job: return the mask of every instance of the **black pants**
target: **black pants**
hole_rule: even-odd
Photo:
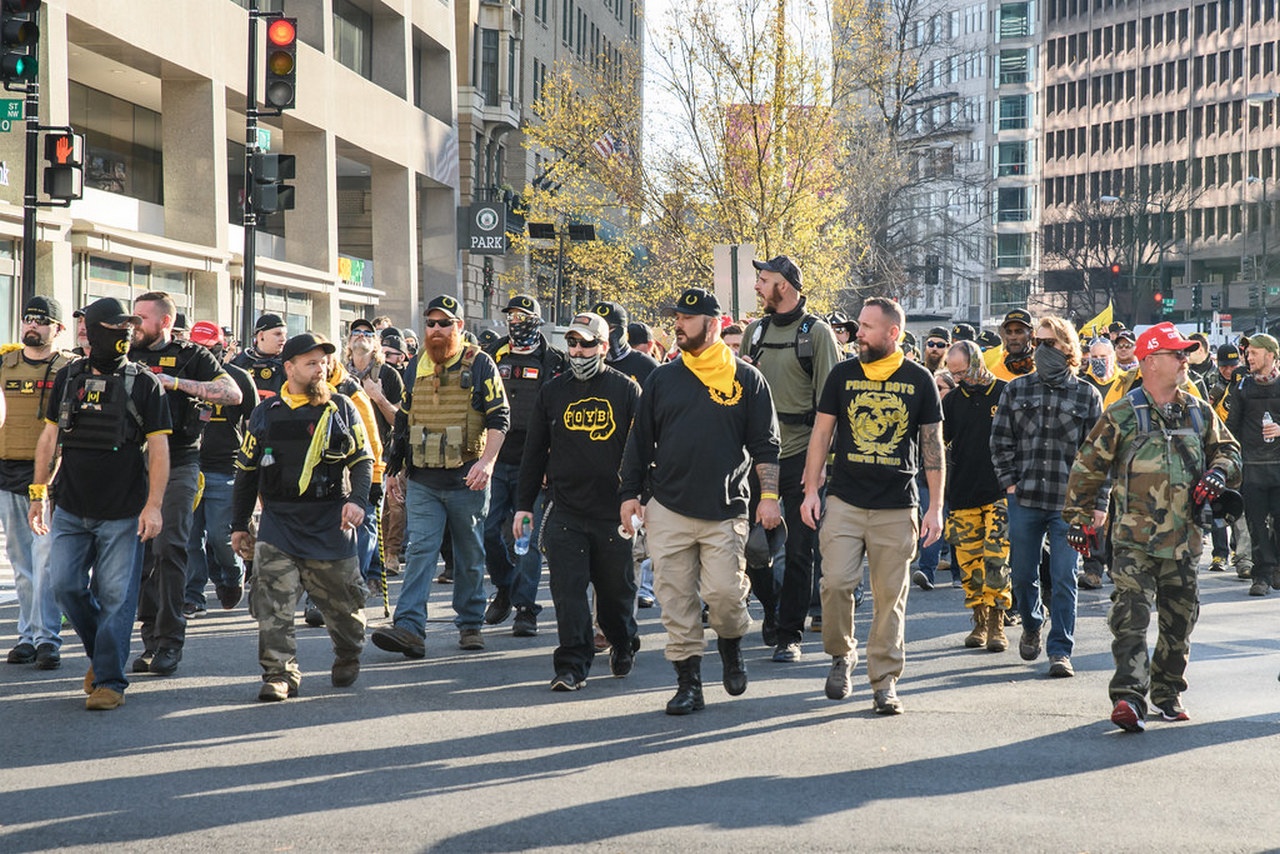
[[[553,655],[555,673],[572,673],[586,679],[595,654],[593,621],[587,585],[594,587],[598,622],[604,635],[615,648],[627,648],[638,633],[634,612],[637,592],[630,542],[618,533],[616,520],[589,519],[569,514],[552,504],[545,520],[542,543],[548,562],[549,584],[556,615],[559,645]]]
[[[137,615],[140,623],[140,633],[145,650],[154,651],[159,648],[183,648],[185,639],[186,619],[182,610],[185,600],[187,557],[187,544],[194,515],[193,506],[199,472],[198,461],[171,468],[162,504],[162,529],[160,534],[146,543]]]
[[[1280,526],[1280,485],[1246,483],[1241,487],[1241,494],[1244,502],[1246,519],[1251,540],[1253,562],[1252,577],[1253,581],[1271,582],[1280,558],[1275,528]],[[1272,528],[1268,526],[1268,519],[1273,519]]]
[[[776,584],[773,567],[747,567],[753,594],[761,602],[766,614],[777,614],[778,644],[797,643],[801,642],[812,593],[816,532],[803,523],[800,512],[805,493],[801,484],[806,454],[797,454],[780,461],[779,489],[787,531],[785,550],[785,565],[780,587]],[[759,486],[753,471],[752,484],[754,495],[758,500]],[[749,516],[754,525],[756,502],[754,498]]]

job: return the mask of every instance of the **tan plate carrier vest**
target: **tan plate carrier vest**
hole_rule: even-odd
[[[23,358],[22,349],[5,354],[0,363],[0,377],[3,381],[3,390],[7,412],[3,427],[0,431],[0,460],[33,460],[38,439],[45,425],[41,404],[47,405],[54,378],[58,371],[70,361],[65,353],[55,350],[51,357],[52,363],[44,362],[32,365]],[[49,384],[41,389],[43,383]]]
[[[481,348],[466,344],[459,369],[417,375],[414,380],[412,405],[408,414],[408,436],[410,459],[414,468],[459,468],[466,462],[478,459],[485,447],[484,416],[472,407],[472,365]]]

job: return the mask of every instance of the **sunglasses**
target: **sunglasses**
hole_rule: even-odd
[[[566,336],[566,344],[568,347],[585,348],[591,348],[596,346],[601,342],[595,341],[588,341],[577,336]]]
[[[1035,339],[1036,346],[1056,346],[1058,340],[1054,338],[1047,338],[1039,337]]]
[[[442,329],[450,327],[454,325],[455,321],[448,319],[426,319],[424,322],[424,326],[429,329],[432,328],[438,328]]]
[[[353,336],[366,337],[373,337],[375,333],[372,330],[358,329],[356,330],[352,330],[350,334]]]
[[[52,325],[53,321],[45,315],[29,314],[23,317],[22,319],[24,323],[43,326],[47,326]]]
[[[925,346],[932,349],[944,349],[949,346],[947,342],[935,341],[927,341]]]

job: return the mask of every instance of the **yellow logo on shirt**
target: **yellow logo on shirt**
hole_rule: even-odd
[[[706,386],[710,397],[715,403],[724,406],[734,406],[742,399],[743,389],[741,383],[735,380],[729,394],[724,394],[712,387]]]
[[[887,391],[862,391],[853,398],[848,407],[847,412],[855,452],[847,455],[851,462],[867,463],[881,465],[899,465],[898,448],[906,435],[910,416],[902,398]]]
[[[568,406],[563,417],[563,422],[566,429],[572,431],[587,432],[591,441],[604,441],[611,437],[617,428],[611,404],[607,400],[592,397],[576,401]]]

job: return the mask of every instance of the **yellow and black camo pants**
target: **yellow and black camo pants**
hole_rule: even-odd
[[[965,509],[953,509],[947,519],[947,541],[955,547],[956,555],[961,567],[966,607],[971,608],[981,605],[993,606],[1003,611],[1011,608],[1011,593],[1007,507],[1005,498],[992,503]]]

